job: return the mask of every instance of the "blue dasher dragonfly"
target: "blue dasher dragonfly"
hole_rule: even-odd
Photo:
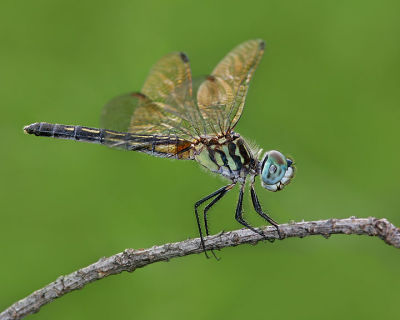
[[[250,225],[243,217],[242,205],[246,182],[249,181],[251,198],[255,211],[263,218],[275,227],[280,237],[278,224],[263,211],[254,188],[255,178],[261,175],[261,184],[265,189],[276,192],[283,189],[292,179],[295,169],[292,160],[275,150],[268,151],[262,156],[262,150],[251,146],[234,129],[242,114],[251,78],[264,52],[265,42],[259,39],[247,41],[239,45],[226,55],[209,76],[193,80],[188,58],[183,52],[172,53],[163,57],[153,66],[140,92],[129,93],[112,99],[104,108],[101,115],[100,124],[101,129],[81,126],[54,124],[44,122],[34,123],[23,128],[25,133],[43,136],[101,144],[116,148],[147,153],[153,156],[186,160],[194,160],[207,169],[228,179],[230,183],[195,203],[195,215],[202,247],[208,258],[198,209],[205,201],[210,201],[203,210],[203,215],[205,234],[209,235],[207,212],[229,191],[236,185],[240,186],[235,218],[242,225],[263,236],[263,232]]]

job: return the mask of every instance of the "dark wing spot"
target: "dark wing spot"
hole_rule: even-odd
[[[189,58],[188,57],[185,53],[181,52],[180,51],[180,56],[182,60],[184,63],[188,63],[189,62]]]

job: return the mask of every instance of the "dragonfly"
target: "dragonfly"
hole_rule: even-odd
[[[162,57],[152,68],[140,92],[129,93],[116,97],[104,106],[100,119],[100,129],[76,125],[67,125],[38,122],[24,127],[25,133],[40,136],[74,140],[105,145],[114,148],[142,152],[152,156],[185,160],[193,160],[212,172],[226,178],[227,184],[196,202],[194,209],[202,249],[208,259],[199,208],[204,203],[208,203],[203,210],[203,220],[205,235],[210,235],[207,217],[208,211],[231,190],[238,184],[239,194],[234,217],[241,225],[264,237],[264,233],[251,225],[244,219],[242,206],[246,185],[249,186],[253,207],[260,216],[276,228],[280,239],[279,224],[263,211],[254,187],[256,177],[260,175],[262,187],[273,192],[280,191],[291,182],[295,172],[294,161],[275,149],[262,153],[262,149],[252,146],[238,133],[234,131],[243,111],[250,81],[260,61],[265,49],[265,42],[260,39],[253,39],[240,44],[227,54],[217,65],[210,75],[193,80],[188,57],[184,52],[173,52]]]

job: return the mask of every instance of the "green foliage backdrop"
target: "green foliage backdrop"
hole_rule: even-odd
[[[258,187],[260,200],[278,222],[360,216],[386,217],[400,226],[399,170],[400,68],[400,2],[395,0],[371,1],[277,1],[182,1],[56,1],[52,0],[20,1],[2,0],[0,7],[0,132],[1,136],[0,195],[0,310],[63,275],[128,247],[139,248],[197,236],[193,207],[195,201],[218,188],[224,182],[198,169],[196,163],[164,160],[137,153],[120,152],[99,146],[27,136],[22,133],[23,125],[38,121],[97,126],[102,105],[113,96],[140,88],[152,64],[161,56],[171,51],[182,50],[189,54],[194,75],[205,75],[234,46],[247,39],[262,38],[267,41],[267,50],[251,84],[245,111],[236,130],[265,149],[278,149],[294,157],[299,171],[293,183],[281,193],[271,193]],[[328,240],[321,238],[295,239],[227,249],[220,252],[221,261],[206,260],[203,255],[191,256],[98,281],[47,306],[30,319],[181,319],[231,319],[264,317],[284,319],[371,319],[398,315],[400,252],[377,239],[353,236],[336,236]],[[236,189],[212,210],[210,219],[213,232],[238,228],[234,218]],[[246,201],[246,216],[254,224],[262,224]]]

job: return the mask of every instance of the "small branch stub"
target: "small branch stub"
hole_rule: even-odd
[[[39,311],[42,306],[72,291],[82,288],[89,283],[125,271],[131,272],[137,269],[159,261],[167,261],[174,258],[202,252],[200,239],[196,238],[174,243],[170,243],[145,249],[127,249],[122,252],[106,258],[102,258],[93,264],[61,277],[51,283],[12,305],[0,314],[0,320],[14,320],[21,319],[25,316]],[[333,234],[362,235],[376,236],[395,248],[400,248],[400,229],[395,226],[385,219],[367,218],[359,219],[353,217],[346,219],[334,219],[283,224],[279,226],[282,238],[297,237],[301,238],[312,235],[320,235],[327,237]],[[205,238],[206,249],[220,249],[248,243],[257,243],[266,239],[279,239],[275,227],[263,227],[264,238],[248,229],[244,229],[218,234]]]

